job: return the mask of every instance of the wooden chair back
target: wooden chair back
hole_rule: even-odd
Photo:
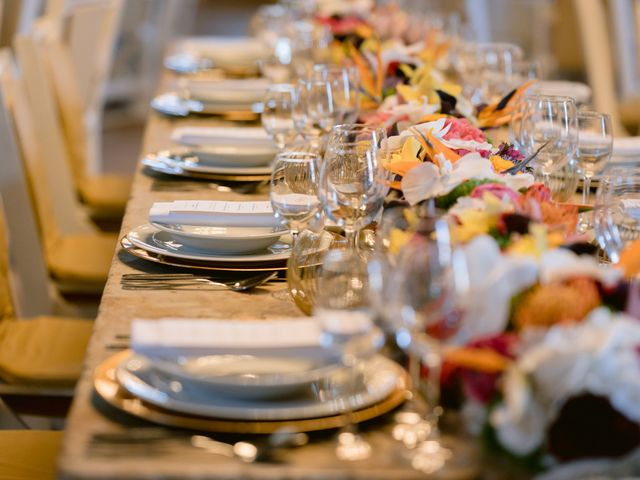
[[[38,167],[29,178],[42,175],[45,180],[50,197],[45,201],[50,202],[55,223],[61,233],[89,233],[95,231],[78,199],[70,165],[71,159],[66,145],[64,131],[57,107],[51,79],[47,72],[47,67],[43,52],[33,35],[17,36],[14,42],[20,73],[19,82],[24,88],[26,100],[21,107],[26,111],[20,113],[29,120],[24,122],[29,125],[28,133],[38,146]],[[33,189],[35,195],[40,194],[40,190]]]
[[[0,62],[0,74],[2,78],[0,85],[0,144],[4,146],[0,164],[0,197],[3,201],[3,207],[0,211],[0,314],[4,319],[9,313],[24,317],[30,317],[45,314],[50,314],[53,308],[52,294],[41,242],[25,172],[12,119],[10,113],[7,100],[11,94],[5,87],[8,83],[7,69],[12,67],[7,54],[3,51]]]

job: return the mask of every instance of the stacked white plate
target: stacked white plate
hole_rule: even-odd
[[[269,202],[179,201],[170,203],[162,202],[154,204],[150,211],[149,218],[151,223],[136,227],[127,234],[126,239],[135,247],[160,258],[167,258],[198,262],[210,266],[230,266],[238,269],[261,270],[271,267],[283,268],[290,254],[290,237],[287,230],[281,227],[274,216]]]
[[[175,90],[156,96],[151,102],[151,107],[158,112],[166,115],[183,117],[193,113],[219,115],[234,113],[259,113],[262,108],[261,102],[269,83],[262,79],[214,80],[202,80],[192,79],[177,85]]]
[[[255,38],[245,37],[204,36],[200,37],[193,37],[185,39],[180,46],[180,52],[191,56],[195,58],[205,58],[211,61],[214,67],[224,69],[240,67],[255,67],[257,62],[265,58],[268,54],[269,50],[264,44]]]
[[[117,381],[133,395],[151,404],[180,413],[225,419],[265,421],[318,418],[342,413],[345,402],[336,400],[336,393],[352,390],[351,401],[356,410],[382,401],[397,389],[403,370],[395,363],[381,356],[375,356],[364,363],[359,381],[354,385],[347,385],[351,377],[340,366],[337,358],[320,347],[321,328],[317,319],[294,319],[250,321],[171,319],[133,321],[132,344],[135,352],[121,363],[116,372]]]

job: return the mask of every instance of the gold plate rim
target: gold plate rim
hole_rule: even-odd
[[[147,403],[127,392],[115,379],[115,369],[132,351],[125,350],[109,357],[95,368],[93,380],[95,392],[111,406],[132,416],[165,426],[220,433],[259,434],[270,434],[285,427],[290,427],[302,432],[307,432],[339,428],[345,425],[347,420],[346,415],[340,414],[333,416],[299,420],[273,421],[259,421],[229,420],[176,413]],[[383,415],[393,410],[406,400],[409,381],[408,375],[405,371],[403,376],[399,377],[396,388],[387,398],[378,403],[353,412],[352,418],[355,423],[363,422]]]
[[[217,262],[210,264],[204,261],[191,263],[189,260],[170,257],[149,252],[132,244],[126,236],[123,236],[120,241],[121,246],[125,251],[138,258],[160,264],[169,266],[185,268],[221,271],[256,272],[277,271],[283,271],[287,270],[286,262],[279,261],[262,263],[257,266],[249,266],[254,264],[247,265],[244,269],[238,266],[229,266],[225,264]]]

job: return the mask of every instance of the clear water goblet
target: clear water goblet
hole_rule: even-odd
[[[583,181],[582,194],[582,203],[587,206],[590,201],[591,178],[603,170],[611,158],[613,145],[613,137],[611,119],[609,115],[590,111],[581,111],[577,113],[578,141],[575,155],[578,168]],[[590,213],[582,213],[578,229],[583,232],[587,231],[592,225]]]
[[[354,401],[358,393],[358,385],[363,360],[369,357],[379,349],[383,341],[382,334],[372,321],[370,309],[367,268],[365,262],[356,252],[346,249],[334,249],[326,253],[318,280],[314,313],[322,325],[322,343],[325,349],[338,356],[343,366],[348,372],[349,379],[343,386],[346,391],[341,395],[336,395],[346,416],[346,426],[340,430],[337,437],[336,454],[340,460],[349,461],[363,460],[371,456],[372,448],[366,439],[360,435],[353,421]]]
[[[574,155],[578,140],[577,117],[577,109],[573,98],[560,96],[532,95],[526,97],[520,124],[520,145],[527,155],[540,151],[532,163],[544,179],[545,185],[549,185],[549,177],[551,173],[563,167]]]
[[[324,212],[328,218],[344,228],[349,247],[356,250],[357,231],[375,219],[381,211],[385,197],[389,189],[389,172],[383,167],[387,157],[386,150],[386,133],[383,128],[362,124],[347,124],[335,126],[329,137],[325,154],[322,163],[320,178],[320,197]]]
[[[295,242],[299,233],[320,211],[320,203],[318,195],[318,171],[319,155],[311,152],[285,151],[277,155],[273,165],[273,169],[270,182],[270,200],[276,217],[280,218],[283,224],[287,225]]]
[[[297,102],[297,97],[296,90],[293,85],[287,84],[274,84],[269,87],[265,95],[261,117],[262,124],[268,135],[272,137],[277,145],[278,149],[283,150],[287,144],[295,138],[296,132],[293,115],[294,107]]]

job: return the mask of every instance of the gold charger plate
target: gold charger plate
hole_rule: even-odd
[[[124,250],[132,255],[145,260],[160,264],[184,268],[224,271],[253,272],[272,271],[283,271],[287,269],[286,260],[273,261],[269,262],[251,263],[247,262],[242,264],[234,263],[195,261],[158,254],[139,248],[132,244],[125,235],[120,242]]]
[[[108,358],[94,370],[94,387],[99,396],[105,400],[109,405],[136,417],[161,425],[203,431],[227,433],[252,434],[269,434],[286,427],[290,427],[302,432],[307,432],[343,427],[347,420],[346,415],[336,415],[327,417],[299,420],[277,421],[260,421],[226,420],[172,412],[147,403],[127,392],[116,380],[115,371],[117,367],[127,356],[131,355],[131,350],[126,350],[118,353]],[[383,401],[365,408],[353,412],[352,418],[355,423],[366,421],[388,413],[405,401],[409,382],[408,373],[398,379],[396,389]]]

